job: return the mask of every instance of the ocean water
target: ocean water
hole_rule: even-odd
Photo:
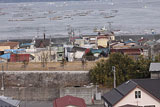
[[[93,30],[95,27],[100,29],[105,26],[107,29],[111,29],[118,32],[115,34],[149,34],[153,32],[160,33],[160,11],[159,13],[160,7],[160,0],[96,0],[92,1],[76,1],[54,2],[40,2],[18,3],[0,3],[0,39],[28,38],[31,38],[37,36],[41,37],[45,31],[47,36],[55,37],[62,37],[67,36],[70,29],[74,29],[75,35],[84,34],[94,34]],[[108,24],[111,23],[111,25]]]

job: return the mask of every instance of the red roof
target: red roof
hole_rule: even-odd
[[[80,98],[67,95],[67,96],[62,97],[55,100],[53,105],[55,105],[52,107],[65,107],[71,105],[81,107],[86,107],[86,105],[84,99]]]
[[[111,49],[111,53],[120,52],[130,55],[140,55],[143,50],[141,49]]]

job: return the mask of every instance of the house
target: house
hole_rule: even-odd
[[[55,61],[62,61],[64,59],[65,55],[65,49],[63,45],[64,44],[52,44],[51,47],[54,48],[55,52],[56,52],[55,57]]]
[[[105,93],[102,97],[102,98],[104,101],[104,106],[107,107],[160,107],[160,79],[132,79],[118,86],[118,87],[113,89],[107,93]]]
[[[6,49],[18,49],[19,47],[19,42],[13,42],[9,41],[7,42],[0,42],[0,51],[4,51]]]
[[[0,54],[3,54],[4,52],[4,50],[9,49],[18,49],[19,47],[19,42],[12,42],[8,41],[10,42],[0,42]]]
[[[97,43],[98,47],[103,47],[104,48],[108,47],[108,43],[110,39],[106,36],[98,36],[97,39]]]
[[[11,98],[6,97],[2,96],[0,96],[0,107],[20,107],[20,101],[16,100],[14,100]]]
[[[7,54],[0,55],[0,60],[4,62],[8,62],[9,58],[10,60],[10,55],[12,54],[9,53],[5,53]]]
[[[105,48],[109,46],[110,42],[115,40],[115,37],[113,33],[108,33],[104,34],[100,34],[97,38],[97,43],[98,47],[102,47]]]
[[[20,43],[20,48],[29,49],[31,47],[32,43],[22,43],[21,45]]]
[[[10,57],[10,62],[21,62],[25,61],[29,62],[30,54],[11,54]]]
[[[80,98],[67,95],[67,96],[62,97],[57,99],[53,102],[53,107],[86,107],[86,105],[84,99]]]
[[[82,35],[82,39],[83,39],[85,44],[91,44],[95,46],[96,48],[97,40],[97,34],[93,34],[89,35]]]
[[[137,48],[128,48],[126,49],[110,49],[110,52],[113,53],[119,53],[126,54],[135,58],[136,60],[138,56],[143,55],[143,49]]]
[[[67,59],[67,61],[72,62],[74,61],[75,54],[73,53],[75,53],[72,49],[73,47],[72,46],[68,47],[70,46],[67,47],[66,45],[65,50],[65,56]]]
[[[160,79],[160,63],[151,63],[150,66],[149,70],[151,73],[151,79]]]
[[[86,48],[78,47],[73,47],[72,51],[76,52],[74,53],[75,55],[74,56],[76,60],[81,60],[85,53]]]
[[[34,46],[37,48],[45,48],[50,45],[50,39],[36,39],[35,42]]]

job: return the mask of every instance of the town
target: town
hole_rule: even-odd
[[[45,105],[38,102],[41,105],[33,105],[36,107],[44,106],[46,107],[50,106],[55,107],[160,107],[160,91],[159,93],[160,84],[160,35],[155,34],[131,36],[123,35],[115,36],[114,31],[103,29],[96,30],[94,35],[76,35],[72,29],[69,33],[69,35],[66,39],[60,38],[60,40],[53,38],[44,33],[40,36],[36,36],[30,40],[6,40],[0,42],[0,59],[1,71],[0,88],[1,86],[0,94],[2,95],[0,98],[0,103],[1,107],[32,107],[29,102],[32,101],[52,101]]]

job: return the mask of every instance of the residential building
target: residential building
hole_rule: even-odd
[[[10,62],[23,62],[24,61],[29,62],[30,54],[11,54],[10,57]]]
[[[97,38],[97,45],[98,47],[102,47],[105,48],[109,46],[110,42],[115,40],[115,37],[113,33],[109,33],[105,34],[100,34]]]
[[[53,103],[53,107],[86,107],[85,101],[81,98],[70,96],[69,95],[56,99]]]
[[[0,107],[20,107],[20,101],[16,100],[12,100],[14,99],[8,97],[0,96]]]
[[[0,51],[3,51],[7,49],[18,49],[19,47],[19,42],[13,42],[9,41],[7,42],[0,42]]]
[[[94,35],[83,35],[82,38],[83,39],[85,44],[89,44],[96,45],[97,43],[97,35],[93,34]]]
[[[131,56],[136,59],[141,55],[143,55],[143,49],[137,48],[129,48],[125,49],[110,49],[110,52],[113,53],[117,53],[117,52]]]
[[[74,55],[75,60],[81,60],[83,57],[85,53],[86,48],[78,47],[73,47],[73,51],[75,52]]]
[[[97,39],[97,43],[98,47],[103,47],[104,48],[108,47],[108,43],[110,39],[106,36],[98,36]]]
[[[159,92],[160,86],[160,79],[132,79],[120,85],[116,88],[113,89],[107,93],[105,93],[102,97],[102,98],[104,101],[104,106],[107,107],[160,107],[160,90]]]
[[[45,48],[50,45],[50,39],[36,39],[35,42],[34,46],[37,48]]]
[[[65,57],[65,49],[63,44],[52,44],[51,47],[51,49],[54,53],[55,58],[53,59],[56,61],[62,61]]]
[[[150,66],[149,70],[151,73],[151,79],[160,79],[160,63],[151,63]]]

